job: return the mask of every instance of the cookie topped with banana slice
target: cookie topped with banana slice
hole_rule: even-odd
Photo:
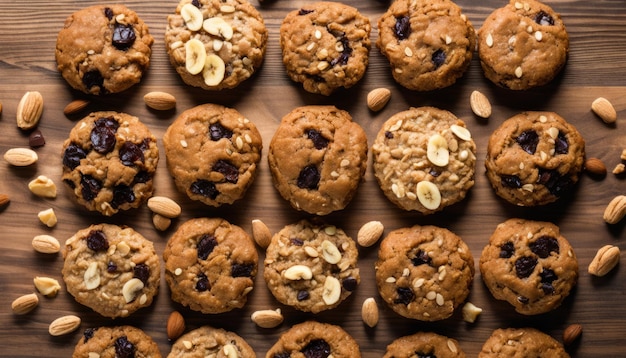
[[[171,63],[186,84],[208,90],[217,90],[233,88],[252,76],[262,64],[265,53],[268,33],[261,15],[247,0],[181,0],[176,9],[175,14],[169,15],[165,36],[165,42]]]
[[[420,107],[397,113],[385,122],[379,132],[372,148],[374,172],[380,187],[387,198],[398,207],[408,211],[418,211],[424,214],[432,214],[463,199],[468,191],[474,184],[474,177],[476,157],[476,146],[465,123],[450,112],[432,107]]]

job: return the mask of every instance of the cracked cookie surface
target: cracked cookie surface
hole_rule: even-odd
[[[561,344],[556,340],[550,336],[534,328],[507,328],[505,329],[497,329],[493,331],[491,336],[487,339],[478,355],[479,358],[500,357],[524,358],[527,357],[545,357],[566,358],[570,357]]]
[[[427,357],[450,358],[463,358],[467,356],[461,349],[457,340],[431,332],[418,332],[414,334],[398,338],[387,346],[385,354],[382,358],[397,358],[404,357],[408,358],[415,357]]]
[[[244,339],[235,333],[221,329],[208,326],[202,326],[184,334],[174,342],[167,357],[170,358],[192,358],[217,357],[222,356],[229,357],[233,356],[238,357],[256,357],[255,352]]]
[[[357,342],[344,330],[340,326],[312,321],[307,321],[295,325],[286,331],[282,333],[278,340],[269,350],[266,355],[266,358],[297,357],[322,357],[349,358],[360,358],[361,354]]]

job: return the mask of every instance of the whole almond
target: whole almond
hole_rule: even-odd
[[[0,209],[3,208],[10,203],[10,199],[8,195],[6,194],[0,194]]]
[[[565,346],[566,346],[570,345],[580,337],[582,333],[582,325],[578,324],[571,324],[564,330],[563,335],[563,342]]]
[[[482,118],[489,118],[492,112],[492,107],[488,98],[481,92],[475,89],[470,96],[470,106],[474,114]]]
[[[260,310],[253,312],[251,316],[251,320],[258,326],[262,328],[274,328],[281,324],[284,319],[280,309],[274,310]]]
[[[378,307],[374,298],[370,297],[365,299],[362,305],[362,311],[361,309],[362,318],[363,322],[370,327],[374,328],[377,324],[379,319],[379,312]]]
[[[14,166],[23,167],[28,166],[33,164],[38,161],[38,156],[36,152],[28,148],[14,148],[7,150],[4,155],[4,159],[10,164]]]
[[[610,101],[603,97],[599,97],[593,101],[591,107],[592,111],[606,123],[608,124],[613,123],[617,120],[617,114],[615,109]]]
[[[170,218],[163,216],[159,214],[154,214],[152,218],[152,221],[155,228],[160,231],[164,231],[168,229],[170,227],[171,223],[172,220]]]
[[[77,99],[72,101],[65,106],[64,111],[63,111],[66,116],[70,116],[78,113],[85,109],[89,104],[90,102],[87,100],[81,99]]]
[[[252,235],[254,240],[261,248],[266,249],[269,245],[271,241],[272,236],[270,230],[261,220],[255,219],[252,222]]]
[[[357,241],[361,246],[365,247],[369,247],[373,245],[378,241],[382,234],[384,230],[383,224],[379,221],[370,221],[363,225],[359,230],[357,234]]]
[[[171,94],[164,92],[155,91],[148,93],[144,96],[144,100],[147,106],[153,109],[158,110],[169,110],[175,108],[176,104],[176,98]]]
[[[32,247],[38,252],[48,254],[52,254],[60,252],[60,244],[58,240],[54,237],[49,235],[38,235],[33,238],[32,243]]]
[[[14,313],[20,315],[25,314],[31,311],[38,305],[39,301],[38,296],[34,293],[30,293],[32,294],[27,294],[19,297],[15,299],[12,303],[12,309]]]
[[[603,218],[608,224],[615,224],[622,220],[622,219],[626,214],[626,195],[618,195],[611,200],[604,211]]]
[[[184,317],[177,311],[173,311],[169,316],[167,322],[166,330],[168,339],[169,341],[175,340],[183,334],[186,328],[185,323]]]
[[[38,123],[41,117],[43,109],[43,98],[40,92],[34,91],[25,92],[18,105],[16,115],[17,125],[20,129],[27,130],[34,128]]]
[[[57,318],[49,325],[49,334],[53,336],[59,336],[63,335],[68,334],[74,331],[79,327],[81,323],[81,319],[77,316],[73,315],[68,315]]]
[[[607,169],[605,165],[602,161],[601,159],[592,157],[593,158],[589,158],[585,161],[584,166],[585,170],[591,174],[601,176],[603,176],[607,174]]]
[[[593,275],[601,277],[609,273],[619,263],[620,257],[620,251],[619,247],[611,245],[606,245],[599,249],[594,258],[591,262],[588,267],[588,272]]]
[[[161,196],[154,196],[149,198],[147,204],[148,208],[155,213],[163,216],[169,218],[174,218],[178,217],[181,213],[181,207],[173,200],[167,197]]]
[[[370,91],[367,96],[367,105],[370,110],[375,111],[379,111],[387,104],[390,99],[391,95],[391,91],[386,88],[377,88]]]

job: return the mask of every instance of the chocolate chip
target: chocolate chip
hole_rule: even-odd
[[[29,146],[35,148],[40,147],[45,145],[45,139],[42,133],[39,129],[35,129],[29,136]]]
[[[105,251],[109,248],[109,244],[107,239],[104,233],[100,230],[91,230],[88,235],[86,239],[87,243],[87,247],[92,250],[98,252]]]
[[[199,180],[193,183],[192,183],[190,187],[190,191],[195,194],[201,195],[209,198],[213,200],[219,195],[219,193],[214,183],[206,180]]]
[[[198,280],[195,287],[197,291],[202,292],[209,290],[210,290],[210,284],[206,275],[200,272],[197,276]]]
[[[326,138],[324,138],[320,132],[314,129],[309,129],[305,131],[306,134],[308,139],[310,139],[313,143],[314,147],[319,150],[327,147],[329,142]]]
[[[123,336],[116,339],[114,343],[115,351],[115,358],[134,358],[135,354],[136,348],[133,343],[129,342],[126,336]]]
[[[537,24],[545,26],[548,25],[554,25],[554,21],[553,17],[542,10],[535,15],[534,20]]]
[[[559,132],[559,133],[555,141],[555,153],[558,154],[567,154],[569,149],[569,145],[566,137],[564,133]]]
[[[231,138],[233,134],[233,132],[223,126],[218,122],[214,123],[209,126],[209,135],[212,141],[217,141],[223,138]]]
[[[442,50],[440,49],[435,51],[432,55],[431,59],[436,68],[438,68],[445,63],[446,59],[446,53]]]
[[[354,291],[357,287],[358,282],[357,281],[354,277],[347,277],[342,281],[342,285],[344,289],[350,292]]]
[[[299,290],[297,294],[297,299],[298,301],[302,301],[306,300],[310,298],[310,296],[309,292],[304,290]]]
[[[394,32],[396,36],[399,40],[403,40],[408,38],[411,32],[410,23],[410,18],[407,16],[401,16],[403,17],[398,17],[396,18],[396,22],[394,26]]]
[[[521,180],[518,176],[514,175],[501,175],[501,182],[503,186],[506,186],[512,188],[521,188],[522,184]]]
[[[89,175],[82,175],[80,183],[81,187],[81,195],[85,201],[90,201],[94,199],[98,194],[102,187],[101,182],[94,178]]]
[[[528,130],[523,132],[516,138],[516,142],[521,146],[523,150],[529,154],[533,155],[536,151],[537,146],[539,141],[539,136],[534,130]]]
[[[205,234],[201,236],[201,237],[196,246],[198,258],[202,260],[206,260],[211,253],[218,244],[217,239],[211,235]]]
[[[86,153],[81,147],[74,143],[71,143],[64,152],[63,159],[63,165],[67,167],[71,170],[75,169],[80,164],[80,160],[86,158]]]
[[[314,165],[308,165],[301,170],[297,179],[297,187],[304,189],[316,190],[318,186],[321,176],[316,166]]]
[[[134,29],[132,25],[124,25],[116,23],[114,27],[112,38],[112,45],[118,49],[118,50],[125,51],[133,45],[136,39],[136,35]]]
[[[394,301],[394,303],[398,304],[398,303],[402,304],[407,305],[413,301],[415,297],[415,295],[411,289],[407,287],[399,287],[396,289],[397,295],[398,296]]]
[[[131,142],[125,142],[119,150],[119,157],[123,165],[128,166],[134,166],[137,162],[144,163],[145,159],[144,154],[141,148],[137,145]]]
[[[240,264],[236,263],[231,266],[231,276],[235,278],[236,277],[252,277],[252,272],[254,268],[254,264]]]
[[[557,239],[547,236],[542,236],[533,242],[529,244],[530,250],[541,258],[546,258],[553,252],[559,253],[559,245]]]
[[[223,175],[225,180],[230,183],[237,183],[239,171],[237,167],[228,162],[224,160],[219,160],[213,165],[212,170],[220,173]]]
[[[97,70],[93,70],[85,73],[82,78],[82,82],[89,91],[92,87],[98,87],[100,88],[100,92],[105,93],[106,91],[103,85],[104,81],[104,79],[100,72]]]
[[[512,257],[515,251],[514,244],[511,242],[506,242],[500,247],[501,251],[500,250],[499,257],[502,258],[508,258]]]
[[[330,355],[331,351],[330,346],[325,340],[321,339],[311,340],[301,351],[305,358],[326,358]]]
[[[515,264],[516,274],[518,278],[526,278],[530,276],[538,263],[536,258],[527,256],[523,256],[516,260]]]
[[[428,253],[420,249],[416,254],[416,256],[411,259],[411,261],[414,266],[418,266],[424,264],[430,265],[432,259],[429,257]]]

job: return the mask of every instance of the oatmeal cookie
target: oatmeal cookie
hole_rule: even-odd
[[[382,358],[401,358],[424,357],[453,358],[465,358],[466,356],[460,347],[458,341],[432,332],[419,332],[411,335],[398,338],[388,345],[385,354]]]
[[[317,357],[319,356],[339,358],[360,358],[361,354],[357,342],[344,330],[340,326],[312,321],[307,321],[293,326],[290,329],[282,333],[279,339],[270,349],[266,354],[265,358],[298,357]]]
[[[102,357],[139,357],[161,358],[161,354],[157,345],[145,332],[138,328],[130,326],[116,326],[110,327],[89,328],[84,331],[83,335],[76,346],[72,356],[74,358],[82,358],[95,356]]]
[[[189,332],[178,338],[172,346],[167,358],[188,358],[221,357],[223,352],[223,357],[241,357],[245,358],[252,357],[256,357],[255,352],[243,338],[233,332],[207,326],[203,326]],[[189,347],[187,342],[191,342],[191,347]]]
[[[484,344],[477,358],[502,357],[521,358],[540,357],[563,358],[569,358],[570,356],[559,342],[550,336],[534,328],[509,328],[505,329],[496,329]]]

